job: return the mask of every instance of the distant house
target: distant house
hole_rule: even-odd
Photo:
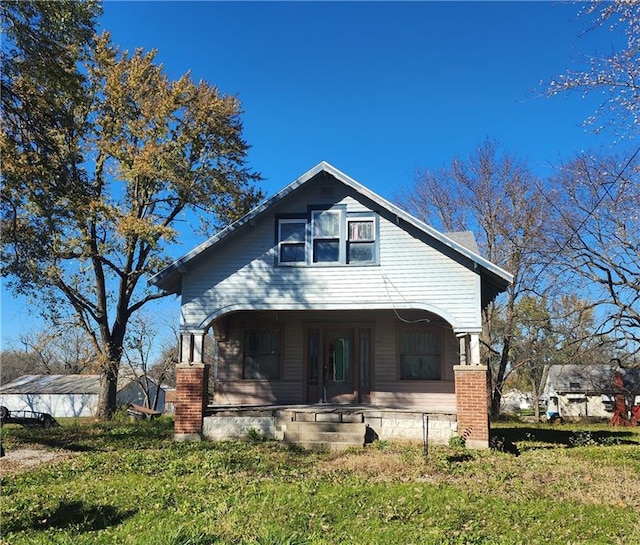
[[[513,276],[479,255],[471,233],[443,234],[377,195],[325,161],[153,277],[150,282],[166,292],[181,295],[181,353],[177,367],[175,440],[197,440],[208,436],[211,420],[225,408],[264,407],[264,415],[299,406],[321,411],[356,411],[376,436],[385,437],[385,418],[390,417],[389,433],[401,434],[403,424],[397,422],[398,411],[414,411],[422,438],[422,414],[430,414],[429,426],[456,424],[460,432],[467,430],[467,445],[488,446],[487,368],[481,364],[479,336],[482,330],[482,309],[507,288]],[[204,362],[204,337],[212,328],[216,340],[213,360]],[[208,374],[213,376],[213,391],[208,391]]]
[[[165,386],[160,386],[150,377],[143,376],[138,378],[129,378],[129,380],[119,380],[119,388],[117,394],[117,406],[134,404],[145,407],[149,405],[149,408],[153,409],[161,413],[165,412],[166,392]],[[146,391],[148,395],[148,400],[145,394]]]
[[[53,417],[94,417],[97,409],[100,387],[100,375],[25,375],[0,387],[0,405],[7,407],[11,412],[24,410],[50,413]],[[141,386],[135,380],[124,381],[117,393],[117,406],[133,403],[144,406],[144,397]],[[157,410],[162,413],[164,407],[164,388],[160,388]],[[149,386],[154,394],[157,387],[149,377]]]
[[[518,413],[523,410],[530,410],[532,407],[532,394],[515,389],[504,393],[501,400],[501,411],[507,413]]]
[[[98,375],[25,375],[0,387],[0,405],[7,407],[12,412],[25,410],[49,413],[55,417],[86,417],[95,416],[98,401],[100,380]]]
[[[640,369],[621,369],[615,365],[553,365],[549,367],[541,399],[546,405],[546,410],[548,417],[556,414],[565,418],[580,417],[611,417],[614,409],[615,395],[619,391],[614,382],[616,372],[621,374],[625,394],[636,404],[640,404]]]

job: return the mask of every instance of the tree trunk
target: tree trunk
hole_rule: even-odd
[[[531,380],[532,392],[532,401],[534,410],[534,414],[536,421],[540,421],[540,391],[538,386],[535,382],[535,380]]]
[[[108,366],[102,369],[100,377],[100,388],[97,412],[96,416],[102,420],[108,420],[112,418],[116,409],[117,397],[117,378],[118,374],[116,362],[109,362]]]
[[[508,363],[508,358],[510,347],[510,337],[505,337],[503,340],[503,346],[501,354],[499,366],[496,377],[491,398],[491,417],[495,419],[499,417],[501,410],[501,406],[502,392],[505,380],[506,371]]]

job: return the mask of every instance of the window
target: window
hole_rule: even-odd
[[[279,330],[249,329],[244,332],[243,361],[243,379],[280,379],[280,335]]]
[[[277,263],[281,265],[359,265],[376,264],[378,259],[378,217],[373,213],[354,212],[349,214],[343,204],[329,209],[316,210],[310,209],[308,218],[278,218],[277,223]]]
[[[373,220],[348,220],[347,263],[371,263],[375,261],[375,247],[374,224]]]
[[[405,380],[441,380],[441,361],[439,337],[435,329],[426,329],[408,328],[400,330],[400,379]]]
[[[312,217],[313,263],[340,262],[340,256],[341,212],[336,210],[328,210],[324,211],[312,211]]]
[[[279,219],[278,227],[279,263],[306,263],[306,220],[302,219]]]

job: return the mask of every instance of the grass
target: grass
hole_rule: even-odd
[[[431,446],[426,459],[421,445],[377,442],[364,449],[339,453],[302,451],[273,442],[174,443],[171,439],[172,422],[166,418],[151,422],[84,423],[64,420],[62,427],[46,431],[7,426],[3,431],[5,447],[61,449],[74,453],[64,460],[1,477],[1,544],[127,544],[164,545],[441,544],[640,544],[640,428],[609,428],[605,426],[557,426],[505,423],[494,425],[494,434],[518,446],[520,456],[496,451],[466,451],[463,447]]]

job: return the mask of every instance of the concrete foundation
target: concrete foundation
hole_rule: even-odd
[[[276,423],[277,419],[275,416],[213,416],[204,418],[202,431],[204,438],[211,440],[243,439],[248,437],[250,433],[257,433],[261,436],[270,439],[280,439],[277,435],[277,427]]]
[[[408,409],[391,409],[376,407],[344,406],[340,405],[310,405],[306,406],[279,406],[223,408],[209,407],[203,421],[202,434],[205,439],[212,440],[246,439],[250,433],[256,433],[268,439],[283,440],[289,424],[293,422],[321,422],[343,424],[364,423],[367,429],[366,442],[377,440],[399,440],[424,441],[426,424],[428,443],[445,444],[458,432],[456,414],[442,413],[426,413]]]

